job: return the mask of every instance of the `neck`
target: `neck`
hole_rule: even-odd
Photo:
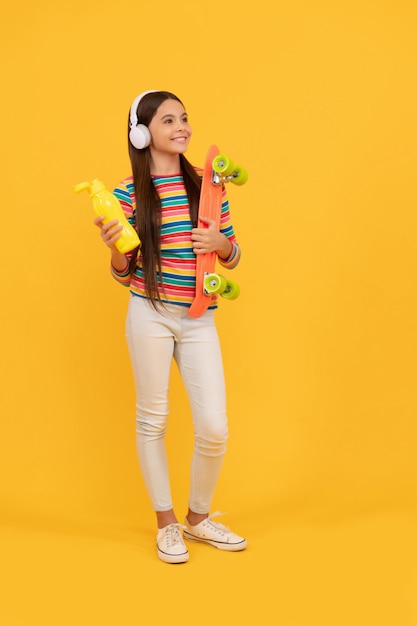
[[[161,176],[167,176],[179,173],[181,168],[180,167],[180,159],[178,154],[171,155],[159,154],[153,154],[151,150],[151,161],[150,165],[151,169],[151,174]]]

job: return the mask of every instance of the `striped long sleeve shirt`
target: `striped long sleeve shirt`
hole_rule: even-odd
[[[166,176],[152,176],[153,183],[161,199],[162,210],[160,234],[161,264],[162,276],[158,276],[161,300],[166,303],[185,306],[190,306],[195,296],[195,285],[196,259],[191,239],[192,224],[189,213],[189,205],[182,174]],[[218,261],[225,269],[232,269],[237,266],[241,254],[230,218],[229,205],[225,188],[222,190],[222,208],[220,230],[232,244],[232,251],[228,259],[224,260],[218,257]],[[124,272],[117,271],[113,266],[111,269],[113,277],[124,286],[129,287],[132,294],[137,296],[146,297],[145,286],[140,253],[137,260],[135,273],[131,277],[128,266]],[[136,206],[133,177],[129,176],[116,187],[113,192],[118,199],[129,222],[135,227],[135,218]],[[217,296],[213,296],[212,309],[217,307]],[[202,177],[202,170],[196,168],[197,173]],[[125,256],[130,260],[131,253]]]

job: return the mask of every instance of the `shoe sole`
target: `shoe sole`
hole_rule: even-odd
[[[244,550],[247,546],[247,541],[243,540],[236,544],[224,543],[204,538],[197,537],[191,534],[184,530],[183,536],[185,540],[200,542],[208,544],[221,550],[228,551],[239,551]]]
[[[178,564],[187,562],[189,559],[189,554],[188,552],[177,555],[173,555],[167,554],[159,550],[159,548],[158,547],[157,552],[158,556],[161,561],[171,564]]]

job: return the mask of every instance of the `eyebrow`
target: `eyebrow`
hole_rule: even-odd
[[[166,114],[160,118],[162,119],[161,120],[163,120],[163,119],[168,118],[175,117],[175,114]],[[188,117],[187,113],[184,111],[181,115],[181,117],[186,116]]]

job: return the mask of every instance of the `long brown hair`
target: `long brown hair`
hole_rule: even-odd
[[[158,288],[158,274],[162,282],[160,243],[160,232],[162,211],[160,198],[152,181],[150,167],[151,158],[149,148],[139,149],[135,148],[128,137],[128,145],[134,184],[136,203],[136,210],[135,217],[137,230],[141,244],[133,253],[130,263],[130,271],[133,276],[136,269],[137,257],[140,251],[142,259],[142,268],[145,284],[146,294],[156,309],[160,303],[161,298]],[[193,226],[197,226],[199,197],[200,197],[201,181],[194,168],[182,153],[180,159],[180,166],[182,174],[190,208],[190,218]],[[148,126],[162,102],[168,99],[176,100],[182,104],[181,100],[172,93],[164,91],[148,93],[140,100],[137,111],[137,118],[139,123]],[[130,128],[130,112],[129,121],[128,136]]]

